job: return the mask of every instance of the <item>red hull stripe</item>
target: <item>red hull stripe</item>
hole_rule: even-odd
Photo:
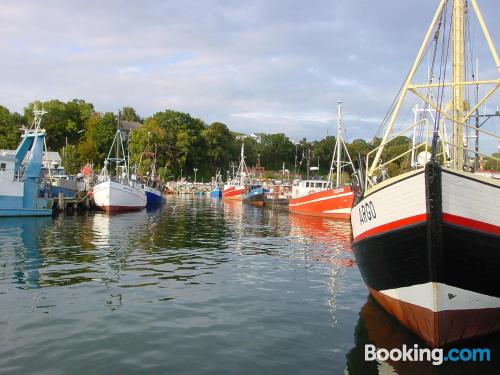
[[[500,235],[500,226],[479,221],[450,214],[444,212],[442,216],[443,221],[447,223],[480,231],[497,235]]]
[[[366,237],[375,235],[390,231],[396,229],[411,225],[416,224],[423,222],[427,220],[427,214],[420,214],[391,222],[371,229],[366,231],[362,233],[353,239],[356,241],[360,240]]]

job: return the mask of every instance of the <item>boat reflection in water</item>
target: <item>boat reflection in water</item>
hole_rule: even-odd
[[[15,283],[22,289],[31,289],[40,287],[41,274],[38,269],[44,264],[44,257],[40,250],[44,236],[45,229],[50,227],[53,221],[51,217],[36,217],[14,218],[0,219],[0,250],[3,248],[8,250],[8,252],[2,252],[3,256],[1,260],[5,261],[4,267],[8,267],[9,263],[14,266],[12,272],[14,276]],[[14,259],[10,261],[13,254]],[[6,274],[10,273],[9,270]],[[14,250],[12,255],[12,249]]]
[[[334,220],[327,218],[293,214],[289,214],[291,230],[291,235],[298,237],[303,243],[321,245],[320,247],[313,247],[314,250],[309,252],[312,261],[321,261],[345,267],[352,267],[355,263],[354,257],[352,253],[351,242],[351,229],[349,221],[339,220]]]
[[[433,365],[431,361],[394,361],[390,359],[386,361],[365,361],[365,345],[369,344],[374,345],[378,349],[402,349],[404,344],[408,348],[414,348],[414,344],[421,348],[430,348],[418,337],[405,328],[394,318],[387,313],[370,295],[359,313],[359,319],[354,334],[355,347],[347,353],[347,367],[345,373],[353,375],[362,374],[418,374],[422,375],[429,374],[498,374],[498,369],[500,365],[500,335],[491,336],[476,340],[472,340],[458,345],[453,345],[444,349],[445,351],[451,347],[460,349],[489,348],[491,353],[491,362],[459,362],[445,361],[440,365]]]

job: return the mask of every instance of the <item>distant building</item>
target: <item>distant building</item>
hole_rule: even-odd
[[[262,139],[262,137],[266,134],[264,133],[253,133],[248,136],[256,140],[257,143],[261,143]]]
[[[42,161],[42,165],[45,170],[50,168],[53,171],[57,171],[58,174],[64,174],[64,169],[61,164],[62,160],[61,155],[57,152],[50,151],[48,152],[44,152]],[[0,156],[7,156],[11,157],[15,156],[16,150],[0,150]],[[30,154],[29,150],[26,155],[25,160],[29,159]]]
[[[142,125],[143,124],[135,121],[126,121],[120,120],[120,129],[122,133],[124,139],[128,139],[128,137],[131,131],[139,129]]]

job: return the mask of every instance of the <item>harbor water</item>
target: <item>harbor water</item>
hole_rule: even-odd
[[[214,374],[300,374],[453,373],[457,370],[475,374],[481,364],[444,364],[438,368],[429,363],[365,362],[364,345],[368,343],[387,348],[423,343],[399,325],[369,298],[352,253],[350,222],[296,215],[279,209],[259,208],[236,202],[223,202],[205,197],[170,197],[167,205],[157,210],[110,215],[90,212],[46,218],[0,218],[0,373],[73,374],[199,373]],[[499,341],[497,336],[470,346],[492,347]]]

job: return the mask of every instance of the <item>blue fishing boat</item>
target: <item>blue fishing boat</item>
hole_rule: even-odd
[[[220,187],[216,187],[211,191],[210,192],[210,197],[218,198],[222,197],[222,189]]]
[[[220,171],[217,171],[214,184],[213,186],[213,190],[211,191],[210,192],[210,197],[215,198],[220,198],[222,197],[223,187],[222,177]]]
[[[255,205],[262,206],[264,205],[264,200],[265,194],[269,192],[269,190],[261,186],[263,185],[253,185],[252,187],[251,185],[249,192],[245,193],[243,197],[243,202]]]
[[[157,188],[148,184],[145,184],[143,188],[145,193],[146,193],[147,202],[147,206],[159,206],[165,203],[166,200],[164,194]]]
[[[149,138],[152,134],[148,132],[148,142],[145,149],[147,149],[141,155],[139,162],[139,169],[142,165],[144,160],[149,158],[151,161],[150,171],[144,176],[137,176],[137,167],[136,172],[132,177],[134,181],[138,178],[144,183],[139,187],[145,192],[147,200],[147,207],[155,207],[163,205],[166,201],[166,197],[164,193],[164,187],[157,175],[156,166],[156,158],[157,154],[155,145],[155,151],[153,152],[148,151],[150,148],[150,142]]]
[[[32,125],[30,129],[25,129],[21,141],[14,154],[9,154],[5,152],[0,155],[0,216],[47,216],[52,214],[52,200],[47,198],[41,197],[39,192],[44,148],[45,130],[40,127],[41,119],[45,111],[39,110],[33,110],[34,118]]]

